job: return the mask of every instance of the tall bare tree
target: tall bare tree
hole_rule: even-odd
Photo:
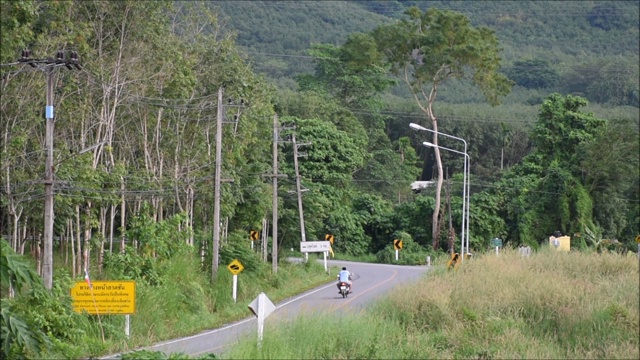
[[[440,227],[439,218],[441,203],[441,192],[443,180],[442,162],[438,145],[438,121],[433,109],[439,86],[450,78],[464,79],[468,73],[471,82],[478,86],[490,104],[498,104],[500,96],[508,94],[512,84],[500,71],[499,43],[493,31],[484,27],[474,28],[467,17],[457,12],[431,8],[424,12],[414,7],[404,13],[409,17],[390,25],[384,25],[372,31],[379,48],[386,60],[392,67],[393,71],[409,88],[417,104],[426,117],[434,131],[433,140],[438,176],[436,190],[436,202],[432,220],[432,245],[437,247]]]

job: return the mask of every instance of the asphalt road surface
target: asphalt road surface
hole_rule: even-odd
[[[339,294],[336,286],[337,280],[276,304],[276,309],[266,318],[266,323],[272,323],[278,321],[289,321],[301,314],[340,312],[345,309],[354,310],[365,308],[367,304],[389,291],[398,284],[416,281],[429,269],[425,266],[406,266],[363,263],[329,260],[329,266],[347,267],[353,274],[353,292],[345,299]],[[193,356],[198,356],[211,353],[219,355],[242,338],[249,336],[257,336],[257,320],[247,308],[248,314],[247,318],[220,328],[203,332],[192,336],[167,341],[143,348],[152,351],[160,351],[168,355],[174,353],[183,353]],[[119,353],[104,358],[106,359],[119,359]]]

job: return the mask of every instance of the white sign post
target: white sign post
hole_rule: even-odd
[[[305,241],[300,243],[300,251],[306,255],[310,252],[322,252],[324,255],[324,266],[326,272],[328,268],[327,265],[327,252],[331,249],[331,245],[330,241]]]
[[[326,273],[328,269],[327,264],[327,252],[325,252],[327,251],[323,252],[324,262],[324,269]]]
[[[125,334],[128,339],[130,336],[130,315],[128,314],[126,315],[125,316]]]
[[[238,275],[233,274],[233,284],[232,295],[234,302],[237,302],[237,283]]]
[[[399,259],[399,251],[397,248],[395,251],[395,260],[398,261]]]
[[[258,322],[258,346],[260,346],[263,338],[264,324],[265,319],[275,310],[275,306],[265,294],[261,292],[256,299],[253,300],[248,306],[249,308],[257,318]]]

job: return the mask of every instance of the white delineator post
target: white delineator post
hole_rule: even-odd
[[[265,319],[274,311],[276,307],[265,294],[261,292],[256,299],[255,299],[249,304],[249,308],[257,318],[258,324],[258,347],[260,347],[262,342],[263,337],[264,323]]]

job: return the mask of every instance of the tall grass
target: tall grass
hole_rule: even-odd
[[[309,316],[274,328],[267,327],[261,349],[254,340],[248,340],[222,356],[231,359],[311,359],[379,358],[384,359],[464,358],[499,359],[592,359],[639,359],[639,291],[638,258],[610,254],[564,253],[541,251],[527,258],[507,250],[498,255],[488,254],[465,262],[455,271],[447,271],[439,265],[418,283],[397,287],[393,293],[361,314]]]
[[[193,257],[173,258],[165,273],[166,283],[159,287],[143,286],[137,289],[137,311],[132,324],[132,337],[127,343],[126,349],[136,347],[171,338],[190,335],[228,323],[251,315],[246,306],[263,291],[275,302],[333,280],[320,265],[312,263],[300,264],[280,263],[278,273],[274,275],[271,271],[271,264],[265,264],[252,272],[246,271],[239,274],[236,303],[232,297],[232,274],[221,266],[214,287],[210,283],[210,277],[198,271],[184,271],[193,267]]]
[[[333,276],[325,273],[323,265],[313,262],[294,264],[284,261],[280,263],[278,273],[273,275],[270,263],[258,262],[252,266],[246,266],[244,271],[238,275],[237,302],[232,301],[232,275],[222,263],[215,281],[211,283],[211,275],[200,270],[198,254],[191,252],[173,256],[171,260],[159,264],[158,273],[162,277],[158,284],[150,285],[143,281],[136,281],[136,313],[130,316],[130,338],[124,335],[125,315],[103,315],[99,318],[93,315],[75,315],[87,321],[78,325],[76,330],[84,334],[84,340],[67,344],[61,339],[59,344],[47,354],[47,358],[56,359],[97,357],[104,354],[128,351],[168,339],[190,335],[251,316],[247,306],[260,292],[264,292],[275,303],[306,290],[334,280]],[[57,280],[61,282],[66,269],[59,268]],[[73,286],[74,281],[67,276],[67,287]],[[100,276],[94,275],[91,280],[96,281],[100,280]],[[105,333],[105,342],[102,342],[101,332]]]

